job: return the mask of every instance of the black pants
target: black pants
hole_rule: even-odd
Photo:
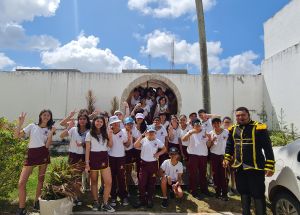
[[[264,171],[256,170],[246,170],[238,169],[236,172],[236,186],[238,191],[241,195],[244,194],[249,195],[253,198],[264,198],[265,190],[265,173]]]
[[[236,170],[236,186],[238,191],[241,195],[242,207],[243,211],[243,215],[250,215],[251,202],[251,198],[255,199],[254,200],[255,206],[255,214],[258,215],[265,215],[266,213],[265,191],[265,172],[260,170],[244,170],[240,168]]]

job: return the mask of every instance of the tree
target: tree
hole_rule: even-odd
[[[209,77],[208,70],[207,49],[206,39],[205,26],[204,13],[203,8],[203,4],[202,0],[195,0],[196,6],[198,24],[199,40],[200,54],[201,70],[202,84],[203,104],[205,110],[209,113],[211,113],[210,94]]]

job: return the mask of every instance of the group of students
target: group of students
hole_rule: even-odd
[[[201,199],[197,189],[199,184],[202,195],[212,196],[208,190],[208,176],[212,177],[217,198],[227,201],[228,185],[227,175],[228,171],[222,166],[228,134],[227,128],[232,124],[230,117],[221,118],[220,116],[208,114],[203,110],[187,115],[171,115],[168,122],[168,113],[160,112],[154,116],[152,122],[147,122],[144,113],[138,112],[133,114],[135,107],[131,107],[125,101],[124,105],[125,109],[132,109],[124,114],[118,109],[110,118],[107,113],[101,113],[96,111],[90,115],[86,109],[80,110],[75,121],[75,111],[71,112],[68,117],[59,123],[65,128],[60,135],[61,139],[70,137],[68,162],[77,170],[79,170],[84,174],[88,172],[93,202],[93,210],[102,210],[113,213],[117,204],[117,196],[123,206],[129,205],[126,172],[134,169],[127,166],[134,166],[138,176],[138,183],[139,199],[133,207],[145,207],[152,208],[156,182],[159,177],[163,198],[161,207],[168,208],[168,192],[180,199],[183,195],[182,187],[183,181],[184,163],[187,169],[189,192],[196,198]],[[26,214],[25,206],[26,196],[26,184],[33,168],[38,165],[39,171],[38,183],[34,208],[39,209],[38,198],[40,197],[47,166],[50,162],[49,148],[56,130],[51,110],[43,110],[39,115],[39,122],[35,124],[30,124],[23,129],[26,114],[22,113],[19,117],[16,133],[16,138],[29,137],[28,151],[20,177],[19,184],[19,209],[17,214]],[[103,194],[103,202],[101,207],[98,200],[98,186],[99,172],[101,176],[101,183],[104,189]],[[80,195],[77,196],[76,204],[82,204]]]

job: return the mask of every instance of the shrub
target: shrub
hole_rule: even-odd
[[[0,198],[2,199],[7,198],[11,191],[17,188],[19,176],[22,169],[26,151],[27,145],[28,144],[27,140],[22,140],[14,138],[14,132],[15,124],[8,122],[8,120],[4,118],[0,118],[0,180]]]

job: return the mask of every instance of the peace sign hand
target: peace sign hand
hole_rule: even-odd
[[[19,123],[19,126],[22,126],[24,123],[27,113],[22,112],[19,117],[18,119]]]

